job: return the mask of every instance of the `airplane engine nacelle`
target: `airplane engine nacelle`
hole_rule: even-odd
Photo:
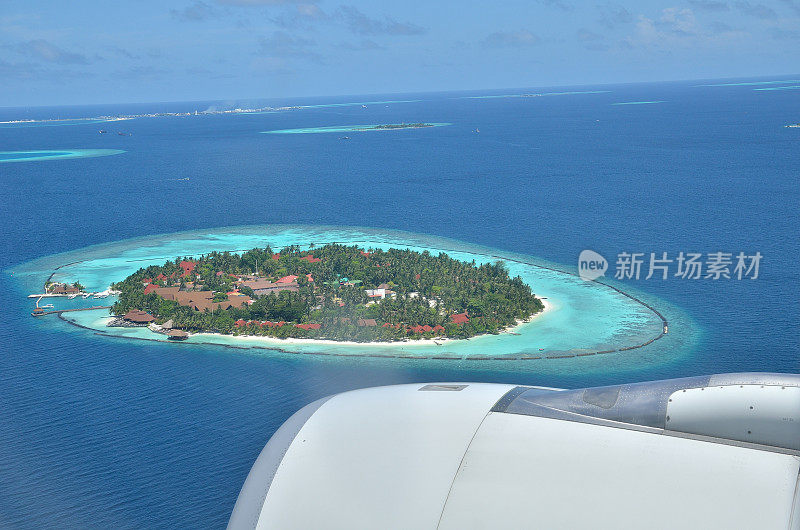
[[[775,528],[800,530],[800,375],[745,373],[707,376],[571,390],[497,384],[467,383],[414,384],[362,389],[321,399],[296,412],[270,439],[248,475],[229,522],[229,529],[380,528],[384,529],[547,528]]]

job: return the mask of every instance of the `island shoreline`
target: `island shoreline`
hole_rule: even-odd
[[[224,337],[242,341],[249,340],[255,340],[275,344],[320,345],[328,345],[362,347],[394,347],[413,346],[421,344],[427,345],[433,342],[442,345],[459,341],[466,341],[492,334],[480,334],[466,339],[450,338],[409,338],[404,340],[392,341],[359,342],[355,341],[339,341],[332,339],[319,339],[290,337],[282,338],[258,335],[239,335],[199,332],[201,333],[190,333],[188,337]],[[518,327],[531,322],[548,311],[553,309],[554,305],[547,300],[540,298],[545,308],[522,321],[499,332],[499,334],[510,333]]]
[[[93,331],[95,335],[103,337],[198,346],[220,347],[244,350],[248,349],[265,350],[294,355],[316,355],[340,357],[394,358],[402,359],[493,360],[562,359],[616,353],[622,353],[643,348],[666,336],[667,332],[667,319],[660,311],[640,298],[604,281],[596,280],[592,282],[601,285],[641,305],[654,314],[661,322],[663,327],[653,336],[645,342],[629,346],[599,350],[591,348],[580,348],[543,351],[539,354],[520,353],[492,355],[455,355],[445,352],[439,355],[423,355],[361,351],[352,353],[323,351],[302,351],[280,348],[279,341],[269,345],[242,345],[200,341],[179,342],[169,341],[165,339],[118,335],[93,327],[85,326],[59,314],[59,319],[73,326]],[[514,257],[498,255],[493,252],[482,251],[476,254],[488,258],[497,259],[524,264],[529,266],[562,274],[577,277],[576,273],[564,269],[556,265],[536,263]],[[86,261],[82,259],[56,265],[48,277],[49,282],[60,269]],[[436,245],[429,249],[447,252],[459,251],[450,247]],[[355,343],[353,346],[374,347],[374,343]],[[371,240],[359,241],[360,244],[370,244]],[[398,342],[399,345],[412,346],[407,342]],[[243,252],[245,249],[236,249],[231,252]],[[347,228],[365,228],[348,226]],[[223,227],[230,229],[237,227]],[[414,344],[428,344],[418,342]]]

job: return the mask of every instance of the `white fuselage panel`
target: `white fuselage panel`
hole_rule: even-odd
[[[550,529],[733,528],[788,529],[800,463],[800,458],[795,456],[646,432],[544,418],[491,412],[481,426],[465,456],[453,485],[439,529],[544,528]]]
[[[424,385],[417,384],[352,391],[330,398],[304,425],[287,451],[271,485],[262,509],[257,528],[272,529],[420,529],[436,527],[454,477],[470,442],[492,404],[514,387],[510,385],[470,384],[458,391],[419,391]]]

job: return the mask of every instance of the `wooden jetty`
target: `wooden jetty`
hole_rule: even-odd
[[[45,311],[41,310],[32,312],[31,315],[35,317],[43,316],[53,314],[57,314],[59,315],[66,312],[85,311],[95,310],[102,309],[109,309],[113,306],[94,306],[86,308],[63,309],[57,310]]]

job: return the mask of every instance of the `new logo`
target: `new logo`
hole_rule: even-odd
[[[588,249],[582,251],[579,256],[578,263],[578,270],[580,278],[587,281],[592,281],[604,275],[608,268],[608,263],[604,257],[596,252]]]

